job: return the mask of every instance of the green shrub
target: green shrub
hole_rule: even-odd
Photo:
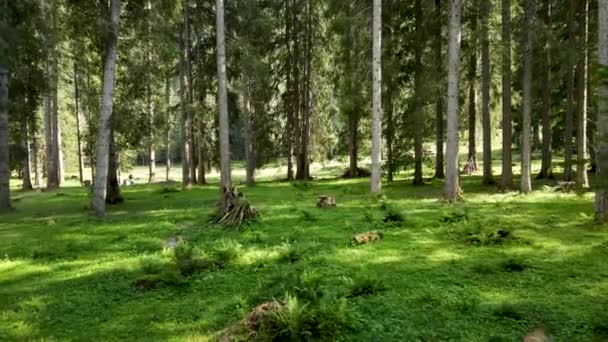
[[[222,241],[217,245],[211,249],[211,252],[207,255],[205,259],[210,266],[215,269],[224,269],[237,260],[241,253],[241,245],[233,241],[229,240],[230,241]]]
[[[524,315],[520,307],[513,304],[507,303],[504,303],[497,305],[493,312],[494,316],[516,320],[520,320],[524,319]]]
[[[315,222],[317,221],[317,217],[308,211],[304,210],[300,210],[300,219],[301,221],[310,222]]]
[[[294,263],[301,260],[303,258],[302,254],[302,250],[297,245],[285,243],[280,247],[279,257],[278,255],[278,261],[282,263]]]
[[[201,271],[211,268],[208,262],[202,258],[202,254],[198,249],[191,245],[187,243],[181,243],[174,248],[174,253],[173,260],[177,268],[181,274],[185,276],[189,276]]]
[[[157,274],[161,273],[166,266],[162,261],[156,258],[152,257],[145,257],[140,260],[140,265],[142,270],[144,274],[148,275]]]
[[[352,298],[364,296],[369,296],[377,294],[386,290],[382,280],[378,278],[366,277],[362,277],[355,279],[349,279],[349,292],[347,296],[348,298]]]

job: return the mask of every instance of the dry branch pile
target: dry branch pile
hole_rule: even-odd
[[[224,187],[222,190],[222,196],[218,205],[219,209],[218,214],[214,220],[215,223],[231,227],[236,227],[237,230],[242,224],[256,219],[259,215],[259,213],[257,209],[251,205],[235,187]]]
[[[336,202],[334,198],[331,196],[325,195],[321,195],[323,196],[319,196],[318,199],[316,206],[320,208],[327,208],[334,207],[336,206]]]
[[[383,237],[383,233],[379,231],[375,230],[355,235],[350,242],[354,245],[360,245],[369,243],[375,241],[381,240]]]

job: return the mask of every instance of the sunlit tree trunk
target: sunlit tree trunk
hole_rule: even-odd
[[[471,22],[470,42],[469,43],[473,51],[470,56],[469,63],[468,77],[469,81],[468,106],[468,153],[467,158],[470,170],[477,171],[477,161],[476,156],[477,152],[476,139],[477,115],[477,94],[476,90],[477,82],[477,38],[477,11],[472,15]],[[479,0],[475,3],[477,4],[481,1],[486,1],[484,0]]]
[[[577,185],[581,188],[589,188],[587,172],[587,75],[588,59],[587,52],[588,22],[588,0],[581,0],[579,3],[578,28],[579,26],[578,35],[579,39],[578,44],[578,60],[576,68],[576,81],[577,87],[576,91],[577,135],[577,173],[576,177]]]
[[[165,141],[166,152],[165,159],[166,160],[165,167],[165,181],[168,182],[170,181],[171,166],[172,166],[171,141],[172,137],[171,135],[171,131],[173,127],[173,122],[170,108],[171,106],[171,87],[170,80],[168,77],[165,81],[165,118],[166,122]]]
[[[502,65],[502,119],[501,123],[502,129],[502,165],[501,188],[505,190],[513,187],[512,156],[511,150],[512,144],[512,130],[511,107],[511,0],[502,0],[502,39],[501,43]]]
[[[6,210],[11,208],[10,197],[10,178],[9,155],[9,129],[8,106],[8,71],[0,68],[0,210]]]
[[[482,80],[482,124],[483,128],[482,132],[483,136],[483,184],[494,184],[492,165],[492,145],[491,140],[492,132],[490,112],[490,88],[491,84],[490,65],[489,28],[489,21],[491,5],[491,0],[481,1],[480,13],[481,19],[481,45],[482,73],[481,82]]]
[[[542,158],[541,169],[537,177],[539,179],[548,177],[552,177],[552,135],[553,135],[551,123],[551,92],[552,88],[551,83],[551,46],[550,42],[551,22],[551,0],[543,0],[543,7],[541,13],[544,24],[543,45],[541,60],[542,64],[541,77],[543,106],[542,109]]]
[[[20,140],[22,155],[22,175],[23,179],[22,186],[22,190],[27,191],[32,190],[31,176],[30,167],[30,151],[28,122],[29,120],[27,116],[31,113],[24,113],[25,115],[21,118],[20,129]],[[24,106],[24,111],[26,110],[26,106]]]
[[[523,29],[523,67],[522,106],[521,159],[521,193],[527,193],[531,191],[531,152],[530,139],[532,100],[532,50],[534,11],[534,0],[525,0],[524,26]]]
[[[252,146],[253,145],[251,107],[250,84],[249,80],[247,76],[243,76],[242,84],[243,88],[243,130],[246,171],[246,185],[253,185],[255,176],[254,164]]]
[[[598,96],[597,147],[597,166],[595,208],[596,218],[601,222],[608,222],[608,75],[608,0],[598,0],[598,60],[600,69],[598,74],[600,75]]]
[[[448,42],[448,79],[447,122],[447,139],[446,156],[447,160],[446,169],[446,178],[444,194],[445,198],[449,201],[455,201],[460,197],[458,157],[458,123],[459,101],[459,75],[460,53],[461,31],[462,0],[450,0]]]
[[[76,122],[77,144],[77,154],[78,162],[79,178],[79,182],[82,184],[84,180],[83,171],[84,166],[83,165],[82,141],[81,124],[80,101],[80,91],[78,75],[77,68],[77,62],[75,58],[73,68],[74,76],[73,74],[74,90],[74,106]]]
[[[113,98],[115,82],[116,57],[119,29],[119,21],[121,4],[121,0],[112,0],[110,9],[108,31],[104,61],[104,67],[102,89],[101,111],[99,117],[99,124],[97,137],[96,160],[96,167],[95,178],[93,184],[93,189],[92,208],[97,216],[101,216],[105,215],[105,203],[107,192],[107,184],[109,156],[110,150],[110,136],[111,130],[110,123],[113,110]]]
[[[381,141],[382,119],[381,96],[382,83],[381,70],[381,54],[382,32],[381,28],[382,8],[382,0],[373,0],[373,24],[372,29],[373,33],[372,56],[373,54],[372,65],[372,148],[372,153],[371,158],[372,162],[371,173],[371,194],[378,194],[382,191],[381,172]]]
[[[230,188],[232,183],[231,176],[230,144],[229,141],[229,120],[228,113],[227,90],[226,63],[224,23],[224,0],[216,0],[216,28],[217,50],[217,66],[218,88],[219,131],[220,149],[220,164],[221,186],[223,189]]]

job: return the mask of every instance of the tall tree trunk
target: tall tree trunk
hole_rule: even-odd
[[[551,100],[551,46],[550,42],[551,22],[551,0],[543,0],[543,7],[541,13],[544,26],[542,57],[541,77],[543,106],[542,109],[542,158],[541,169],[536,179],[552,177],[552,136],[553,134],[551,124],[551,109],[552,105]]]
[[[42,174],[39,156],[39,148],[38,143],[37,130],[35,126],[35,119],[34,119],[31,126],[32,146],[32,156],[34,172],[34,186],[39,189],[42,185]]]
[[[312,27],[312,20],[313,16],[312,7],[312,1],[306,1],[306,16],[307,16],[305,44],[306,48],[305,57],[305,63],[304,67],[305,71],[305,82],[303,110],[304,120],[302,146],[302,151],[303,179],[307,180],[310,179],[310,147],[311,131],[312,109],[312,60],[313,56]]]
[[[294,92],[293,94],[294,84],[294,80],[292,79],[293,61],[292,41],[293,29],[292,27],[293,23],[292,18],[291,1],[285,1],[285,28],[286,32],[285,39],[285,45],[287,52],[286,85],[285,108],[287,115],[287,119],[285,131],[285,137],[287,148],[287,180],[294,180],[293,164],[294,144],[294,124],[295,116],[293,104]]]
[[[415,49],[415,87],[414,99],[415,103],[414,124],[414,174],[413,185],[419,185],[423,184],[422,158],[423,148],[422,143],[424,130],[423,103],[424,105],[422,83],[423,85],[423,65],[421,61],[423,48],[424,49],[425,44],[424,39],[424,29],[422,26],[422,10],[420,0],[415,0],[415,25],[417,45]]]
[[[392,91],[388,91],[387,93],[385,110],[387,115],[386,126],[387,127],[386,132],[387,156],[387,179],[388,183],[393,182],[394,174],[394,154],[393,147],[394,133],[393,112],[394,110],[392,97],[393,97]]]
[[[501,51],[502,57],[502,119],[501,123],[502,131],[502,164],[501,187],[504,191],[513,187],[512,156],[511,148],[512,146],[512,132],[511,109],[511,0],[502,0],[502,47]]]
[[[578,36],[578,62],[576,68],[576,78],[577,85],[576,94],[577,100],[576,104],[577,120],[577,175],[576,180],[579,187],[584,189],[589,187],[587,172],[587,73],[588,61],[587,50],[588,28],[588,0],[579,0]]]
[[[199,139],[197,147],[198,157],[197,155],[198,163],[198,176],[197,180],[199,185],[203,185],[207,184],[206,177],[206,166],[207,162],[206,153],[206,146],[203,139],[203,135],[202,132],[199,136]]]
[[[146,100],[147,104],[148,124],[148,151],[149,173],[149,177],[148,182],[151,183],[155,182],[156,176],[156,157],[155,148],[154,125],[154,106],[151,93],[151,86],[150,84],[151,80],[148,80],[148,84],[146,86]]]
[[[481,47],[482,69],[482,99],[483,153],[483,184],[494,184],[492,164],[492,145],[491,140],[492,132],[490,112],[490,87],[491,83],[490,64],[489,31],[489,22],[491,2],[490,0],[481,1],[480,16],[481,14]]]
[[[532,44],[533,36],[534,6],[533,0],[525,0],[523,38],[523,67],[522,106],[522,118],[521,170],[521,193],[527,193],[531,191],[531,154],[530,137],[531,121],[532,99],[532,60],[533,48]]]
[[[171,86],[169,77],[167,77],[165,81],[165,115],[166,127],[165,136],[166,140],[165,142],[166,152],[165,161],[166,159],[165,167],[166,165],[165,174],[165,181],[168,182],[170,181],[171,166],[171,161],[172,157],[171,152],[171,131],[173,126],[170,106],[171,96]]]
[[[250,86],[249,78],[244,75],[242,80],[243,92],[243,129],[244,145],[246,164],[246,185],[253,185],[255,178],[255,173],[252,147],[253,143],[251,109]]]
[[[29,112],[22,117],[20,125],[20,141],[22,153],[22,173],[23,179],[22,186],[22,190],[28,191],[33,189],[31,181],[30,162],[30,147],[28,133],[29,132],[28,125],[28,117],[26,116],[30,114]],[[26,110],[25,105],[23,110]]]
[[[445,178],[444,167],[444,146],[445,122],[443,108],[443,98],[440,86],[437,87],[436,110],[436,152],[435,173],[434,178],[441,179]],[[435,67],[438,74],[438,84],[440,84],[443,76],[442,53],[442,29],[441,0],[435,0],[435,4],[436,34],[434,47],[435,51]]]
[[[10,197],[10,177],[9,154],[9,137],[8,98],[8,71],[0,68],[0,210],[6,210],[11,208]]]
[[[595,212],[597,220],[601,222],[608,222],[608,79],[607,75],[608,67],[608,0],[598,0],[598,59],[600,70],[600,78],[598,95],[597,146],[597,168],[595,206]]]
[[[468,153],[467,157],[470,171],[477,172],[477,161],[476,156],[477,152],[476,145],[477,101],[476,97],[477,73],[477,41],[476,37],[477,33],[477,13],[474,13],[471,19],[471,30],[470,45],[473,50],[469,60],[469,76],[468,74],[469,82],[469,92],[468,115]],[[479,1],[476,2],[478,5]]]
[[[111,129],[110,136],[109,150],[108,167],[108,174],[107,185],[106,194],[107,192],[105,203],[112,205],[117,204],[123,202],[123,198],[120,192],[118,176],[119,165],[118,160],[118,152],[116,146],[113,129]]]
[[[459,86],[460,43],[461,32],[462,0],[450,0],[449,24],[448,39],[448,82],[447,119],[446,176],[444,195],[448,201],[456,201],[460,196],[458,157],[459,150],[458,141]]]
[[[79,181],[82,185],[84,181],[83,170],[84,166],[83,165],[82,141],[81,124],[80,101],[80,92],[78,75],[77,68],[77,63],[76,58],[73,63],[74,81],[74,105],[76,122],[77,144],[77,155],[78,161]]]
[[[350,113],[347,118],[348,132],[348,141],[349,163],[349,177],[353,178],[358,176],[358,125],[359,121],[358,117],[354,113]]]
[[[228,114],[227,91],[226,62],[225,46],[224,23],[224,0],[216,0],[216,27],[217,49],[217,63],[218,85],[218,100],[219,118],[220,162],[221,188],[225,189],[229,189],[232,183],[231,176],[230,144],[229,139],[229,119]]]
[[[119,21],[121,4],[121,0],[112,0],[109,16],[106,20],[109,20],[106,48],[104,59],[104,68],[103,77],[101,109],[99,117],[99,124],[97,137],[96,160],[96,169],[93,189],[92,208],[97,216],[105,216],[105,205],[107,181],[109,165],[110,141],[110,136],[111,130],[110,123],[113,110],[113,98],[115,82],[116,57],[119,29]]]
[[[568,43],[569,43],[568,62],[566,67],[567,73],[567,102],[564,126],[564,170],[563,179],[566,181],[572,181],[572,176],[573,133],[573,119],[575,108],[575,84],[574,86],[575,78],[574,71],[576,63],[576,50],[577,46],[576,37],[576,22],[577,0],[570,0],[570,5],[568,15],[569,38]]]
[[[372,153],[371,158],[372,162],[371,173],[371,194],[378,194],[382,191],[381,170],[381,148],[382,112],[381,99],[382,81],[381,68],[382,22],[382,0],[373,0],[373,19],[372,70],[372,130]]]
[[[189,0],[184,1],[183,20],[184,21],[182,29],[180,32],[180,47],[181,51],[180,56],[180,96],[181,118],[181,130],[182,174],[182,186],[189,189],[192,185],[191,170],[192,159],[191,161],[191,146],[190,133],[192,128],[192,124],[190,112],[189,91],[188,64],[189,56],[186,41],[186,32],[189,26]]]
[[[60,188],[64,183],[65,172],[64,165],[64,160],[62,148],[62,141],[61,124],[59,118],[59,103],[58,99],[59,83],[59,57],[55,56],[53,63],[53,109],[52,113],[53,135],[53,150],[54,148],[53,156],[55,159],[54,164],[57,168],[57,181]]]

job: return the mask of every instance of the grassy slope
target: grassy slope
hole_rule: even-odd
[[[517,340],[537,322],[546,325],[558,341],[585,341],[606,339],[608,280],[608,231],[592,224],[592,196],[539,191],[524,197],[515,193],[493,194],[494,189],[478,187],[480,178],[465,177],[465,202],[451,208],[437,201],[442,183],[438,181],[417,189],[402,179],[385,188],[386,199],[406,216],[402,227],[383,228],[379,204],[368,197],[368,180],[322,180],[307,188],[297,188],[288,183],[263,183],[245,190],[247,197],[264,213],[260,221],[239,233],[209,228],[206,223],[218,196],[216,185],[163,194],[159,185],[124,188],[126,202],[112,209],[105,221],[89,217],[85,207],[89,200],[84,189],[73,187],[50,193],[14,193],[18,210],[0,218],[0,340],[26,340],[44,338],[48,340],[205,340],[236,320],[274,291],[273,279],[292,270],[313,270],[320,275],[328,292],[344,292],[344,277],[356,278],[366,276],[381,278],[387,290],[374,296],[351,299],[349,303],[358,313],[365,325],[344,340],[459,341]],[[141,273],[140,260],[145,256],[162,257],[162,239],[178,233],[204,250],[229,239],[241,243],[243,252],[235,265],[222,271],[194,275],[187,286],[139,292],[132,289],[129,283]],[[454,210],[466,210],[469,216],[491,228],[509,228],[523,240],[492,247],[475,247],[459,242],[446,232],[459,229],[439,221],[442,216]],[[381,242],[354,248],[347,244],[353,233],[379,228],[386,234]],[[293,264],[277,262],[278,254],[285,244],[297,245],[304,253],[304,259]],[[314,208],[317,194],[333,194],[339,205],[333,211]],[[499,264],[513,257],[529,266],[524,272],[505,272]],[[301,209],[310,213],[316,220],[304,221]]]

